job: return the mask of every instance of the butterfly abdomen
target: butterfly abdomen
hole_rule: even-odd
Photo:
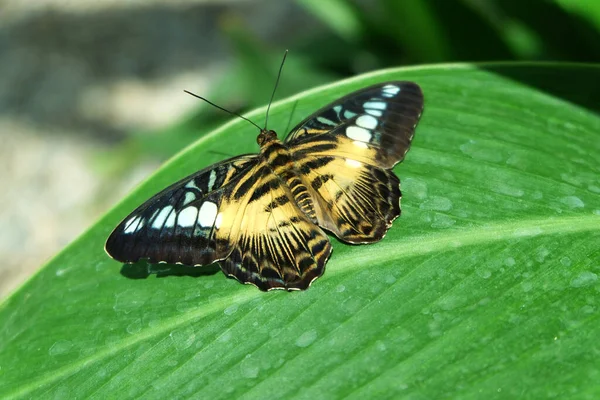
[[[289,189],[293,196],[295,201],[303,212],[316,224],[317,218],[313,202],[307,189],[298,175],[295,167],[295,163],[288,149],[284,144],[277,140],[274,140],[265,144],[261,149],[261,153],[266,162],[273,171],[285,184]]]

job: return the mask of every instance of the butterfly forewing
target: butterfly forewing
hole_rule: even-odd
[[[420,117],[423,107],[423,97],[420,87],[412,82],[400,81],[377,84],[347,95],[324,107],[296,126],[284,141],[292,147],[306,141],[316,140],[315,145],[323,134],[329,137],[342,136],[353,142],[357,142],[355,153],[360,152],[367,148],[376,150],[376,158],[371,161],[384,168],[390,168],[403,159],[410,146],[415,127]]]
[[[110,256],[122,262],[135,262],[141,259],[146,259],[153,263],[163,262],[190,265],[205,265],[227,256],[232,247],[223,245],[229,242],[229,229],[224,229],[217,235],[224,216],[220,212],[224,194],[229,193],[238,182],[245,181],[258,162],[257,155],[246,155],[233,158],[209,167],[170,186],[139,207],[117,226],[108,239],[105,248]],[[216,240],[223,237],[227,239]]]

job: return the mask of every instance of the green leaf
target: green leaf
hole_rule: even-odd
[[[424,398],[598,398],[600,316],[600,168],[599,67],[580,65],[491,64],[487,65],[446,65],[380,71],[311,90],[272,105],[271,126],[284,128],[295,106],[294,122],[341,95],[376,82],[395,79],[415,80],[425,93],[425,110],[407,159],[395,169],[403,182],[403,213],[384,240],[374,245],[350,246],[336,241],[325,273],[307,292],[262,292],[226,278],[214,268],[155,267],[161,277],[149,276],[143,264],[125,267],[107,257],[102,246],[113,226],[139,203],[169,183],[224,157],[216,153],[238,154],[256,150],[256,129],[237,119],[207,135],[173,159],[48,264],[0,306],[0,398],[104,398],[108,397],[181,398],[315,398],[336,397],[367,398],[397,397]],[[249,114],[259,120],[264,108]]]

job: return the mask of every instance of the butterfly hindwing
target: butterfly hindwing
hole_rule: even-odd
[[[342,240],[352,243],[370,243],[382,239],[394,220],[400,213],[400,206],[399,201],[401,196],[398,179],[392,171],[371,165],[349,158],[329,155],[305,156],[302,161],[298,161],[303,178],[314,201],[319,225],[330,231]]]
[[[296,162],[296,167],[313,198],[320,226],[326,228],[342,240],[353,243],[368,243],[382,239],[395,218],[400,215],[400,197],[399,180],[391,170],[394,165],[403,159],[410,146],[414,130],[423,109],[423,98],[419,86],[411,82],[388,82],[369,87],[344,97],[325,107],[297,126],[286,140]]]
[[[223,215],[218,216],[224,197],[238,182],[246,179],[258,162],[257,155],[246,155],[233,158],[214,165],[185,178],[162,191],[140,206],[116,227],[108,239],[105,248],[110,256],[122,262],[135,262],[141,259],[146,259],[153,263],[163,262],[190,265],[206,265],[227,256],[230,249],[222,240],[218,242],[216,227],[222,223]],[[223,229],[222,236],[228,230]]]
[[[331,252],[331,246],[327,235],[302,212],[288,186],[268,168],[258,166],[252,187],[237,203],[231,203],[231,207],[244,208],[233,225],[239,230],[232,251],[226,259],[220,262],[222,270],[242,282],[251,283],[263,290],[282,288],[290,290],[307,288],[311,282],[322,274],[327,260]]]

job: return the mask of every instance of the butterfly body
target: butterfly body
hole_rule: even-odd
[[[181,263],[187,265],[205,265],[218,261],[224,273],[246,283],[251,283],[263,290],[278,289],[305,290],[323,271],[332,249],[326,230],[348,243],[371,243],[382,239],[400,213],[400,194],[399,180],[391,169],[406,153],[422,110],[423,100],[420,88],[412,82],[389,82],[372,86],[346,96],[320,110],[294,128],[284,142],[280,141],[274,131],[262,129],[256,140],[261,149],[258,154],[235,157],[200,171],[170,186],[140,206],[115,229],[107,241],[106,250],[113,258],[123,262],[135,262],[143,258],[153,262]]]

